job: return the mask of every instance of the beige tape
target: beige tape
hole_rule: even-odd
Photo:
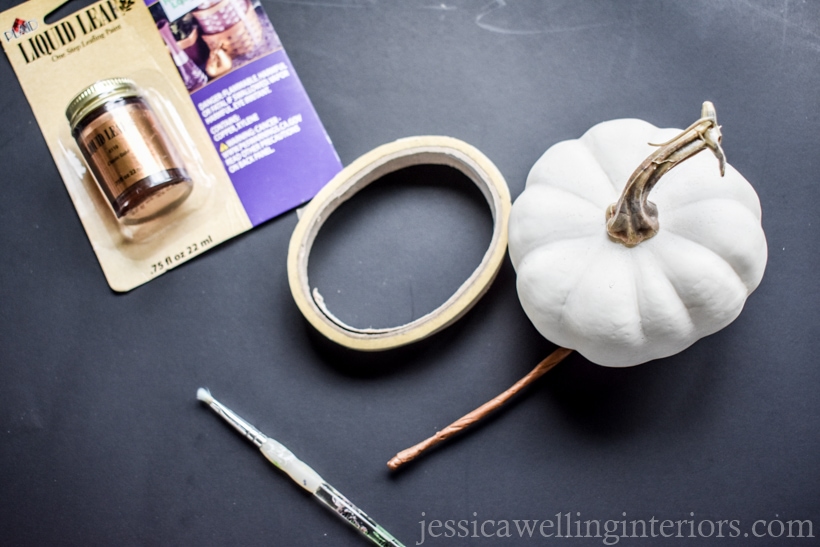
[[[511,203],[508,187],[502,175],[492,162],[477,149],[457,139],[438,136],[420,136],[403,139],[383,145],[363,155],[335,176],[305,208],[291,238],[288,255],[288,273],[290,288],[295,302],[308,321],[327,338],[349,348],[365,351],[387,350],[409,344],[427,337],[449,326],[465,314],[487,290],[498,272],[506,251],[508,221]],[[361,329],[349,326],[337,318],[327,309],[321,296],[315,288],[311,294],[308,278],[308,260],[313,243],[321,227],[335,209],[365,187],[387,174],[406,167],[421,164],[447,165],[460,171],[476,184],[488,201],[494,220],[494,228],[490,245],[478,267],[448,300],[435,310],[409,323],[397,327],[373,329]]]

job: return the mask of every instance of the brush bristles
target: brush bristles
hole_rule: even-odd
[[[208,404],[213,403],[214,399],[209,390],[205,388],[200,387],[197,391],[197,399]]]

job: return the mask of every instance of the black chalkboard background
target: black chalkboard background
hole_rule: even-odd
[[[628,369],[606,369],[573,355],[495,417],[401,470],[390,474],[385,461],[507,388],[555,348],[531,327],[515,296],[515,273],[507,260],[490,292],[461,322],[426,342],[386,354],[364,356],[330,346],[309,328],[290,297],[285,266],[287,243],[297,220],[292,211],[125,295],[110,292],[9,63],[0,61],[0,155],[3,165],[0,234],[0,539],[2,545],[204,545],[359,546],[367,543],[303,492],[194,398],[200,385],[291,449],[407,545],[719,545],[818,545],[820,534],[820,386],[818,293],[820,82],[820,3],[798,1],[492,1],[264,0],[265,7],[345,165],[376,146],[408,135],[437,134],[460,138],[482,150],[504,173],[514,199],[522,191],[528,170],[546,148],[609,118],[637,117],[661,126],[684,127],[697,117],[703,99],[716,103],[727,159],[753,184],[761,199],[770,256],[765,278],[736,322],[674,357]],[[373,187],[339,211],[317,241],[310,274],[337,315],[359,326],[397,324],[430,311],[448,296],[477,264],[488,243],[492,220],[479,193],[446,170],[419,168]],[[558,519],[577,521],[685,520],[680,538],[520,537],[512,521]],[[814,538],[788,538],[788,521],[810,520]],[[445,520],[464,521],[472,537],[446,539]]]

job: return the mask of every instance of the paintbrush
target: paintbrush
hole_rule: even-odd
[[[314,495],[324,505],[359,531],[364,536],[381,547],[405,547],[400,542],[330,485],[314,470],[295,456],[292,452],[279,442],[265,435],[235,413],[216,400],[207,388],[198,388],[196,397],[206,404],[244,436],[256,445],[270,462],[286,473],[303,488]]]

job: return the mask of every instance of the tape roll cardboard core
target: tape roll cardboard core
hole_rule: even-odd
[[[477,149],[457,139],[437,136],[421,136],[403,139],[383,145],[363,155],[341,171],[321,190],[305,208],[291,238],[288,253],[288,274],[290,289],[297,306],[312,326],[329,339],[348,348],[364,351],[388,350],[409,344],[427,337],[449,326],[465,314],[487,290],[498,272],[506,252],[508,220],[511,206],[509,191],[502,175],[492,162]],[[310,251],[320,229],[329,216],[342,204],[368,185],[388,174],[410,166],[422,164],[445,165],[456,169],[469,178],[481,191],[488,203],[493,217],[493,231],[490,244],[480,263],[467,280],[438,308],[415,320],[396,327],[368,329],[357,328],[346,324],[329,311],[318,291],[309,289],[308,266]]]

